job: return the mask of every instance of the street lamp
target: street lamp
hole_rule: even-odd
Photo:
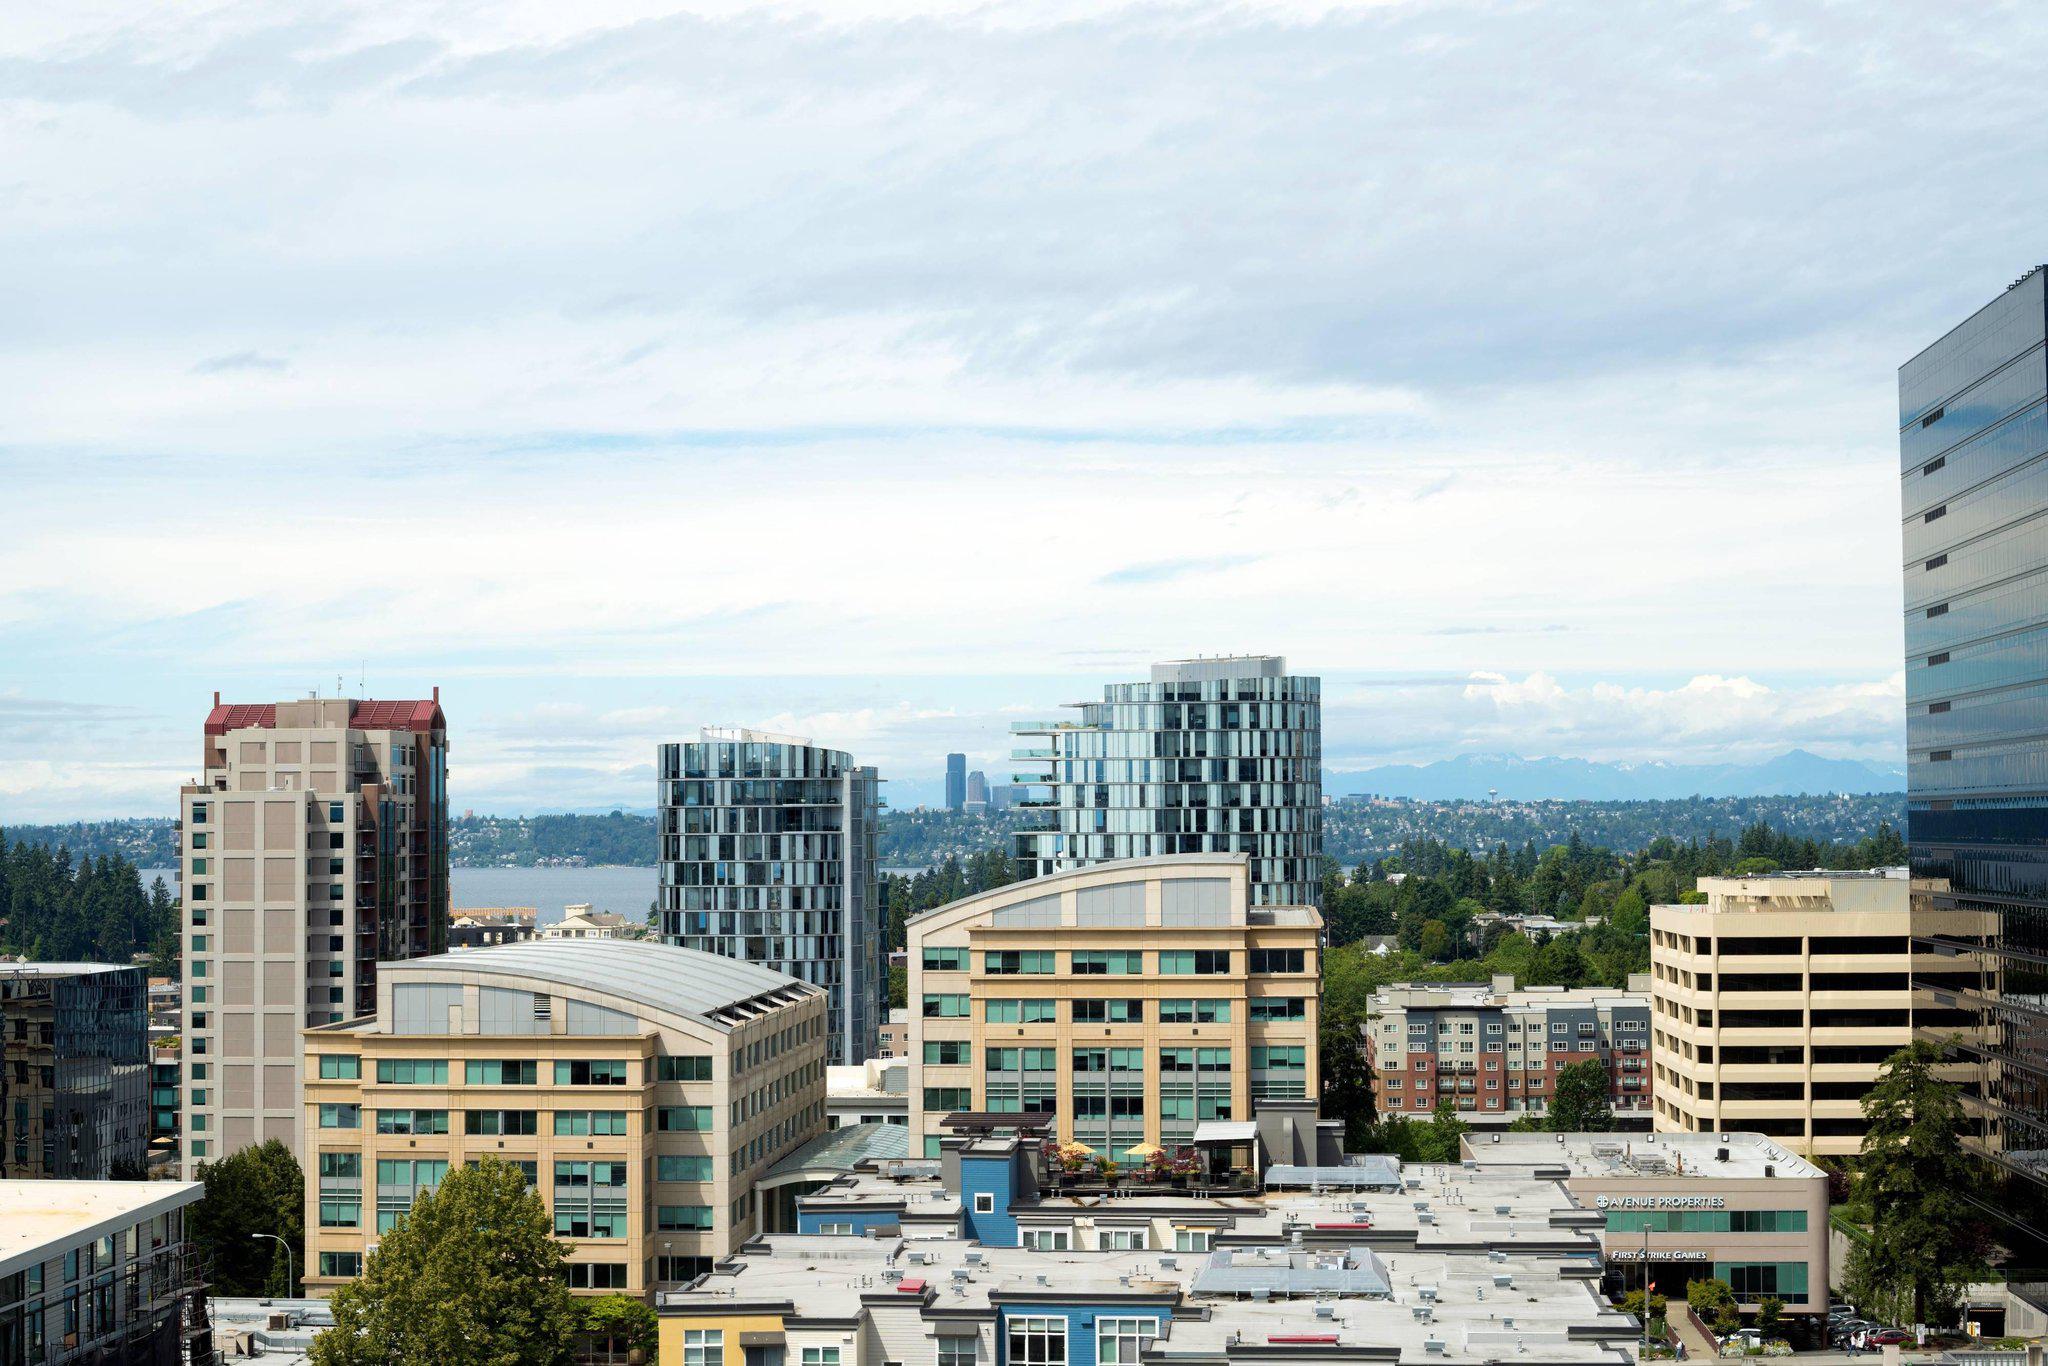
[[[251,1233],[252,1240],[262,1240],[266,1239],[277,1242],[284,1248],[287,1259],[289,1285],[288,1290],[296,1289],[298,1285],[297,1278],[293,1273],[294,1265],[291,1247],[288,1241],[277,1235],[261,1233]],[[297,1294],[288,1294],[287,1298],[297,1298]]]

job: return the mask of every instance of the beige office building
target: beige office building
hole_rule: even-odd
[[[771,1169],[825,1131],[827,996],[822,990],[758,965],[672,946],[612,940],[532,941],[385,964],[374,1016],[307,1029],[305,1109],[307,1293],[321,1295],[360,1273],[366,1256],[421,1192],[435,1188],[453,1166],[489,1157],[518,1164],[546,1204],[567,1258],[572,1289],[639,1295],[698,1276],[756,1232],[794,1227],[793,1197],[809,1186],[793,1182],[756,1194]]]
[[[1825,1172],[1764,1134],[1737,1132],[1707,1134],[1471,1133],[1462,1140],[1463,1156],[1481,1168],[1531,1168],[1531,1176],[1561,1179],[1581,1206],[1602,1211],[1607,1287],[1614,1292],[1639,1289],[1646,1283],[1673,1299],[1682,1298],[1690,1280],[1718,1279],[1730,1285],[1742,1310],[1754,1312],[1765,1298],[1778,1298],[1790,1315],[1824,1315],[1830,1298],[1828,1184]]]
[[[180,800],[185,1000],[184,1170],[274,1137],[297,1149],[300,1113],[299,1033],[305,1027],[366,1014],[374,1007],[379,962],[437,953],[445,947],[448,921],[447,736],[437,692],[432,699],[397,701],[322,698],[258,705],[215,704],[204,726],[203,778],[182,788]]]
[[[1800,872],[1699,879],[1705,905],[1657,905],[1651,912],[1655,1129],[1668,1132],[1751,1131],[1810,1156],[1857,1154],[1865,1131],[1860,1101],[1886,1060],[1913,1038],[1908,883],[1903,869],[1866,872]]]
[[[1103,863],[1018,883],[939,907],[907,922],[911,1131],[924,1154],[936,1156],[946,1117],[955,1114],[1057,1116],[1057,1135],[1123,1161],[1138,1146],[1189,1147],[1203,1124],[1249,1124],[1256,1101],[1316,1098],[1320,912],[1309,906],[1252,906],[1248,855],[1194,854]]]

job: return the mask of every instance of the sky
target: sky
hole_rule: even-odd
[[[1079,3],[236,0],[157,6],[77,0],[0,9],[0,822],[171,813],[211,699],[443,692],[456,808],[525,811],[652,806],[654,745],[721,723],[807,733],[881,767],[901,805],[932,791],[947,750],[1005,776],[1009,727],[1187,654],[1273,652],[1325,680],[1326,765],[1336,771],[1480,752],[1682,762],[1753,762],[1793,747],[1894,765],[1903,755],[1895,368],[2048,255],[2048,11],[2037,4],[1469,2]]]

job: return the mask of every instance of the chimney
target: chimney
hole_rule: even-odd
[[[439,700],[439,690],[438,685],[435,685],[432,690],[432,699],[437,705]]]
[[[221,694],[219,690],[213,691],[213,705],[218,708],[221,704]]]

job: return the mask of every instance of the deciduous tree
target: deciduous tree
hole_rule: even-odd
[[[1598,1132],[1612,1129],[1613,1119],[1609,1098],[1609,1077],[1605,1066],[1595,1057],[1566,1066],[1558,1074],[1549,1112],[1549,1127],[1556,1132]]]

